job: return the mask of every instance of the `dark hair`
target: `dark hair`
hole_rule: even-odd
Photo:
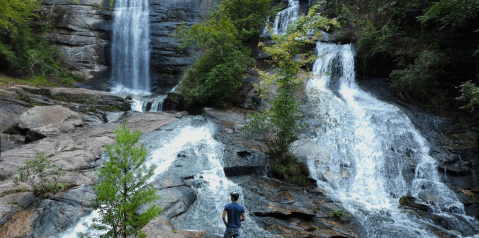
[[[233,192],[230,194],[234,201],[237,201],[239,197],[239,193],[235,192]]]

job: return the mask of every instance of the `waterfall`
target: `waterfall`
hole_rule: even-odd
[[[279,12],[275,18],[271,32],[269,32],[267,27],[265,27],[261,35],[261,37],[265,37],[269,35],[270,34],[276,35],[285,33],[286,30],[288,25],[297,19],[299,14],[300,4],[299,0],[288,0],[288,7],[285,9]],[[269,20],[270,22],[270,17],[268,17],[266,21],[266,25],[268,25]]]
[[[148,152],[147,165],[157,165],[153,176],[148,182],[154,184],[162,180],[162,176],[176,175],[180,171],[186,175],[193,174],[197,198],[193,205],[184,213],[179,216],[181,220],[172,221],[175,228],[189,230],[204,230],[216,235],[222,235],[225,228],[221,218],[224,206],[230,201],[230,193],[235,190],[241,194],[239,203],[244,204],[242,188],[225,177],[223,169],[223,152],[226,146],[214,139],[216,128],[215,124],[202,117],[197,117],[186,117],[171,123],[160,129],[143,136],[139,142],[144,144]],[[58,236],[62,238],[78,238],[80,234],[85,234],[89,237],[97,237],[104,233],[89,229],[93,219],[99,217],[98,212],[94,211],[89,215],[82,218],[80,222]],[[269,233],[259,228],[247,212],[247,221],[242,223],[243,237],[248,238],[272,237]],[[169,171],[176,168],[179,170]]]
[[[470,235],[479,233],[479,222],[465,215],[464,207],[453,191],[440,181],[435,160],[429,156],[429,144],[415,128],[404,112],[394,105],[377,99],[359,88],[355,81],[354,60],[354,53],[351,45],[339,45],[317,42],[318,58],[313,67],[314,77],[310,79],[307,86],[309,99],[319,102],[313,105],[316,109],[316,127],[314,131],[315,136],[311,140],[316,144],[315,153],[308,156],[308,165],[312,175],[318,179],[318,186],[325,187],[333,198],[339,202],[349,211],[355,215],[365,230],[365,237],[437,237],[431,228],[442,230],[431,221],[406,212],[402,212],[399,206],[399,198],[404,195],[416,197],[420,202],[429,206],[434,215],[456,225],[459,231],[444,231],[454,235]]]
[[[116,0],[113,21],[112,51],[111,54],[112,58],[111,79],[114,85],[112,92],[116,93],[123,92],[131,92],[137,94],[149,93],[150,89],[149,58],[150,58],[149,45],[150,40],[149,31],[149,0]]]
[[[168,95],[153,95],[145,96],[133,95],[132,97],[131,110],[137,112],[158,112],[162,111],[162,109],[163,103],[167,96]]]

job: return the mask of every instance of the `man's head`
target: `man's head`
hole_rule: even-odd
[[[235,202],[238,201],[239,197],[239,193],[237,192],[233,192],[229,195],[231,195],[231,201]]]

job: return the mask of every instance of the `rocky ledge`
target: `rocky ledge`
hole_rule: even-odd
[[[331,201],[315,186],[300,187],[265,177],[268,172],[268,157],[263,153],[264,147],[260,142],[248,140],[240,130],[245,123],[244,113],[230,111],[206,110],[206,118],[189,116],[184,113],[136,113],[128,111],[129,105],[124,98],[104,92],[85,89],[53,88],[39,88],[27,86],[14,86],[0,90],[0,124],[2,131],[2,150],[0,166],[0,237],[51,237],[70,228],[84,217],[91,213],[90,200],[96,196],[92,186],[96,181],[95,170],[101,163],[102,156],[105,152],[105,146],[114,143],[113,131],[121,118],[127,119],[127,126],[133,130],[140,130],[144,135],[142,140],[146,142],[171,130],[172,122],[182,120],[211,121],[217,128],[213,138],[224,145],[223,160],[224,174],[233,182],[243,187],[244,203],[254,223],[273,236],[318,237],[356,237],[353,220],[337,220],[330,215],[332,211],[344,211]],[[153,237],[218,237],[204,230],[186,231],[181,229],[183,220],[198,201],[198,181],[195,177],[200,167],[191,170],[190,162],[198,159],[195,151],[183,150],[178,156],[171,168],[153,183],[162,199],[158,202],[164,209],[162,216],[151,221],[144,229],[146,234]],[[37,152],[42,152],[66,172],[59,182],[67,182],[71,185],[56,194],[47,194],[42,197],[36,197],[30,192],[27,184],[20,184],[21,190],[12,180],[15,171],[28,159],[32,159]],[[6,141],[17,137],[17,143]]]

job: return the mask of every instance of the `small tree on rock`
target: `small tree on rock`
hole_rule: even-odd
[[[160,215],[163,210],[160,206],[154,205],[141,214],[136,214],[141,205],[158,200],[161,197],[156,195],[156,190],[150,187],[146,181],[153,176],[156,166],[147,167],[144,163],[146,159],[147,150],[141,145],[136,145],[141,135],[140,131],[135,131],[132,135],[125,122],[117,127],[115,140],[118,144],[106,147],[109,155],[109,159],[104,161],[104,166],[98,170],[99,183],[94,188],[98,193],[97,197],[93,200],[93,208],[97,209],[102,216],[96,220],[103,224],[93,227],[102,230],[108,230],[108,232],[100,237],[146,237],[141,228],[147,224],[150,220]]]

